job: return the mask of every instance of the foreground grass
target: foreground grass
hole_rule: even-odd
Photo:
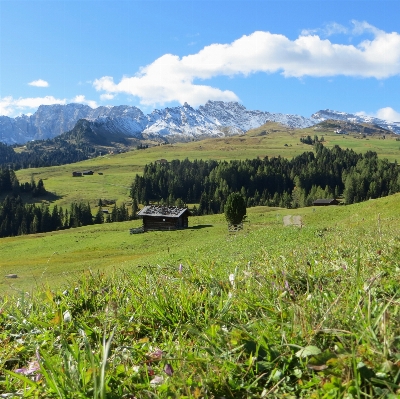
[[[290,212],[259,207],[249,210],[250,222],[240,234],[228,235],[220,215],[196,219],[192,231],[157,233],[129,236],[125,224],[103,225],[104,231],[84,228],[74,230],[76,248],[65,242],[66,232],[20,238],[19,246],[24,255],[29,253],[30,240],[43,240],[42,256],[64,242],[65,257],[48,256],[47,268],[54,262],[54,272],[65,277],[64,285],[57,279],[47,281],[55,285],[25,292],[15,286],[15,296],[3,296],[0,303],[0,394],[4,397],[89,398],[152,398],[156,397],[217,398],[301,397],[314,398],[396,398],[400,393],[400,305],[399,276],[400,264],[399,195],[352,206],[295,210],[290,210],[291,215],[302,215],[304,228],[282,226],[282,217]],[[82,258],[81,270],[89,267],[89,253],[93,254],[91,271],[64,274],[70,266],[76,264],[73,253]],[[137,258],[122,258],[127,245],[134,246]],[[108,259],[104,260],[96,251],[107,245]],[[119,251],[116,245],[124,230],[124,241]],[[3,248],[7,248],[13,239],[5,239]]]

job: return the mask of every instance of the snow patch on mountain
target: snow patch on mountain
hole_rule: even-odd
[[[400,122],[392,122],[380,119],[375,117],[364,115],[347,113],[343,112],[326,109],[327,110],[321,110],[313,114],[312,118],[322,121],[329,119],[345,121],[356,123],[367,123],[376,125],[389,130],[396,134],[400,134]]]

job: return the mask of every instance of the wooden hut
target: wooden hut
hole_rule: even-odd
[[[191,214],[188,208],[181,208],[173,206],[167,206],[149,205],[140,210],[137,215],[143,218],[143,231],[160,230],[172,230],[183,229],[188,228],[188,218]]]
[[[318,199],[313,202],[313,206],[323,206],[338,205],[339,203],[339,201],[335,199]]]

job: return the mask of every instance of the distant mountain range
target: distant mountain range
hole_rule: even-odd
[[[315,113],[310,118],[294,115],[247,110],[244,106],[236,102],[208,101],[205,105],[195,109],[186,103],[182,106],[155,110],[146,116],[139,108],[132,106],[103,106],[93,109],[89,106],[75,103],[64,105],[41,105],[33,115],[24,115],[13,118],[5,116],[0,116],[0,142],[7,144],[23,144],[30,141],[53,138],[73,129],[79,120],[84,119],[88,120],[93,133],[97,133],[131,137],[139,139],[149,139],[166,142],[195,140],[208,137],[219,137],[244,133],[250,129],[258,127],[269,121],[277,122],[292,128],[302,128],[309,127],[328,119],[340,120],[358,123],[371,123],[400,135],[400,122],[391,122],[371,117],[355,115],[331,110],[322,110]]]

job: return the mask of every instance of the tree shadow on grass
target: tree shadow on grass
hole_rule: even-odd
[[[190,229],[195,230],[205,228],[209,228],[214,226],[212,225],[207,224],[205,225],[198,225],[189,227]]]
[[[29,204],[42,203],[49,204],[61,199],[63,197],[50,192],[47,192],[45,195],[34,197],[30,194],[25,194],[21,195],[21,197],[24,203]]]

